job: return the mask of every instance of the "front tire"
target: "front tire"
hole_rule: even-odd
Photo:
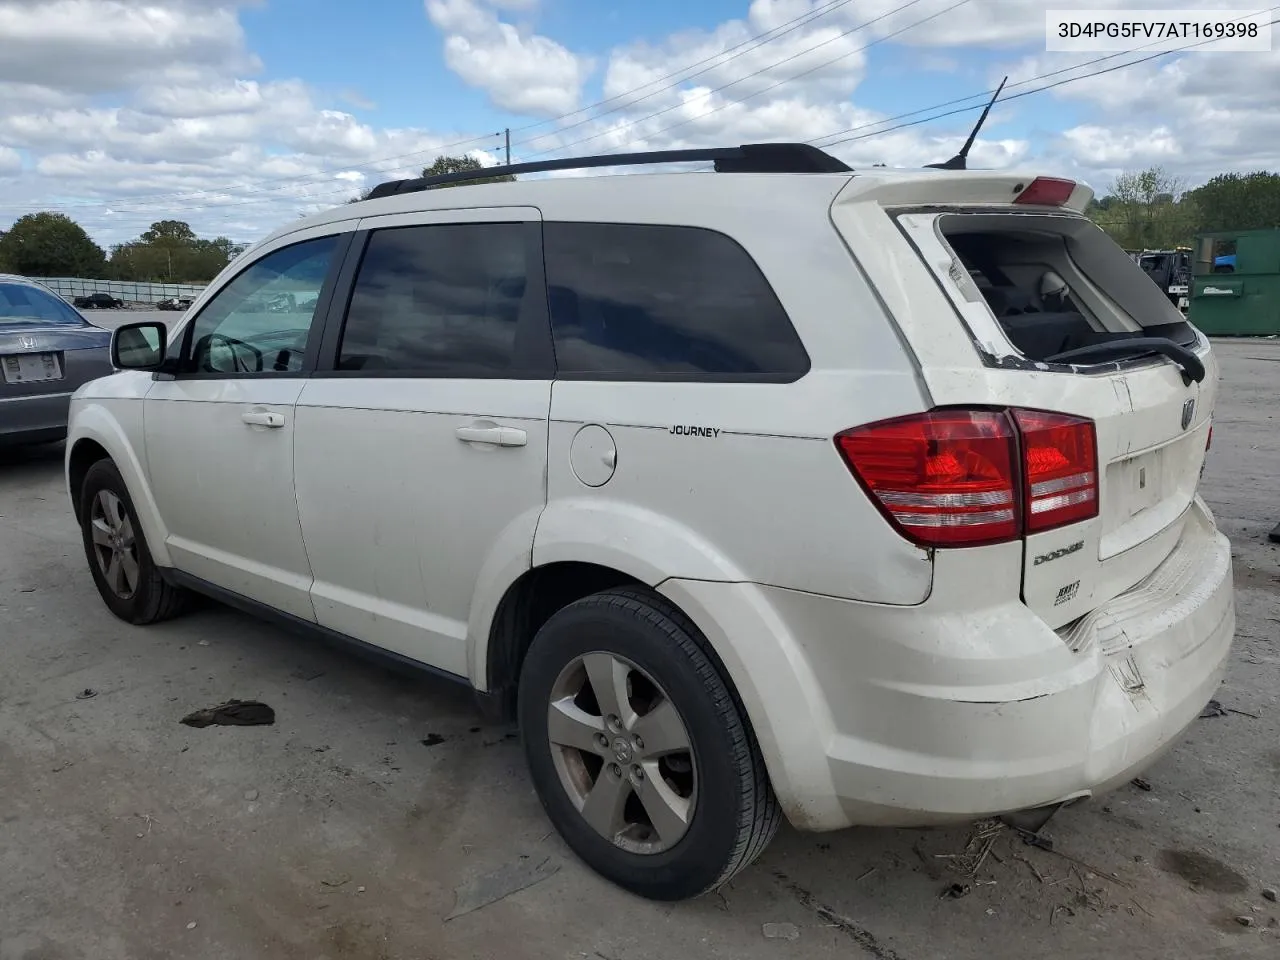
[[[80,514],[84,549],[95,584],[104,602],[117,617],[132,624],[143,625],[171,618],[183,611],[187,598],[186,592],[166,582],[152,558],[125,483],[115,463],[104,459],[93,464],[87,472],[80,493]]]
[[[755,737],[705,640],[683,613],[657,595],[641,590],[620,589],[592,595],[563,608],[549,619],[531,643],[520,677],[519,718],[532,779],[549,818],[575,853],[603,877],[642,897],[666,901],[691,898],[721,886],[758,857],[777,831],[781,816]]]

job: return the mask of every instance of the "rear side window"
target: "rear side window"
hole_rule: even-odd
[[[747,252],[728,236],[702,228],[600,223],[546,223],[543,230],[549,301],[558,372],[579,379],[797,379],[808,371],[810,358],[771,287]]]
[[[528,250],[524,225],[516,223],[478,223],[410,226],[372,232],[355,281],[339,351],[338,370],[391,371],[430,376],[497,376],[515,369],[516,335],[528,285]]]

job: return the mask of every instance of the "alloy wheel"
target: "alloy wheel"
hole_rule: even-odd
[[[131,599],[137,589],[139,580],[139,562],[135,532],[121,498],[108,489],[100,489],[93,499],[90,514],[90,526],[95,559],[109,589],[121,600]]]
[[[650,855],[670,850],[686,835],[697,805],[698,763],[686,725],[665,690],[636,664],[613,653],[593,652],[575,658],[560,673],[552,689],[548,710],[548,737],[560,783],[587,823],[608,841],[629,852]]]

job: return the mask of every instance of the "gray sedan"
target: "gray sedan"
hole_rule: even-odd
[[[109,349],[111,332],[90,323],[68,303],[45,286],[25,278],[0,274],[0,446],[24,443],[54,442],[65,438],[70,396],[82,384],[112,372]]]

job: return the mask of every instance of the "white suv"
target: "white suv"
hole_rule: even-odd
[[[534,787],[568,845],[603,876],[652,899],[690,897],[720,885],[764,850],[784,814],[800,830],[927,824],[1055,808],[1121,784],[1176,741],[1218,686],[1235,629],[1230,549],[1197,493],[1217,387],[1211,347],[1121,249],[1081,215],[1092,191],[1071,181],[1001,172],[852,170],[811,148],[773,145],[607,159],[607,163],[714,159],[718,170],[441,186],[476,174],[384,184],[373,199],[290,224],[235,260],[167,334],[158,323],[120,327],[112,349],[117,372],[77,391],[65,470],[93,577],[111,611],[139,625],[176,614],[188,590],[369,646],[458,680],[517,711]]]

